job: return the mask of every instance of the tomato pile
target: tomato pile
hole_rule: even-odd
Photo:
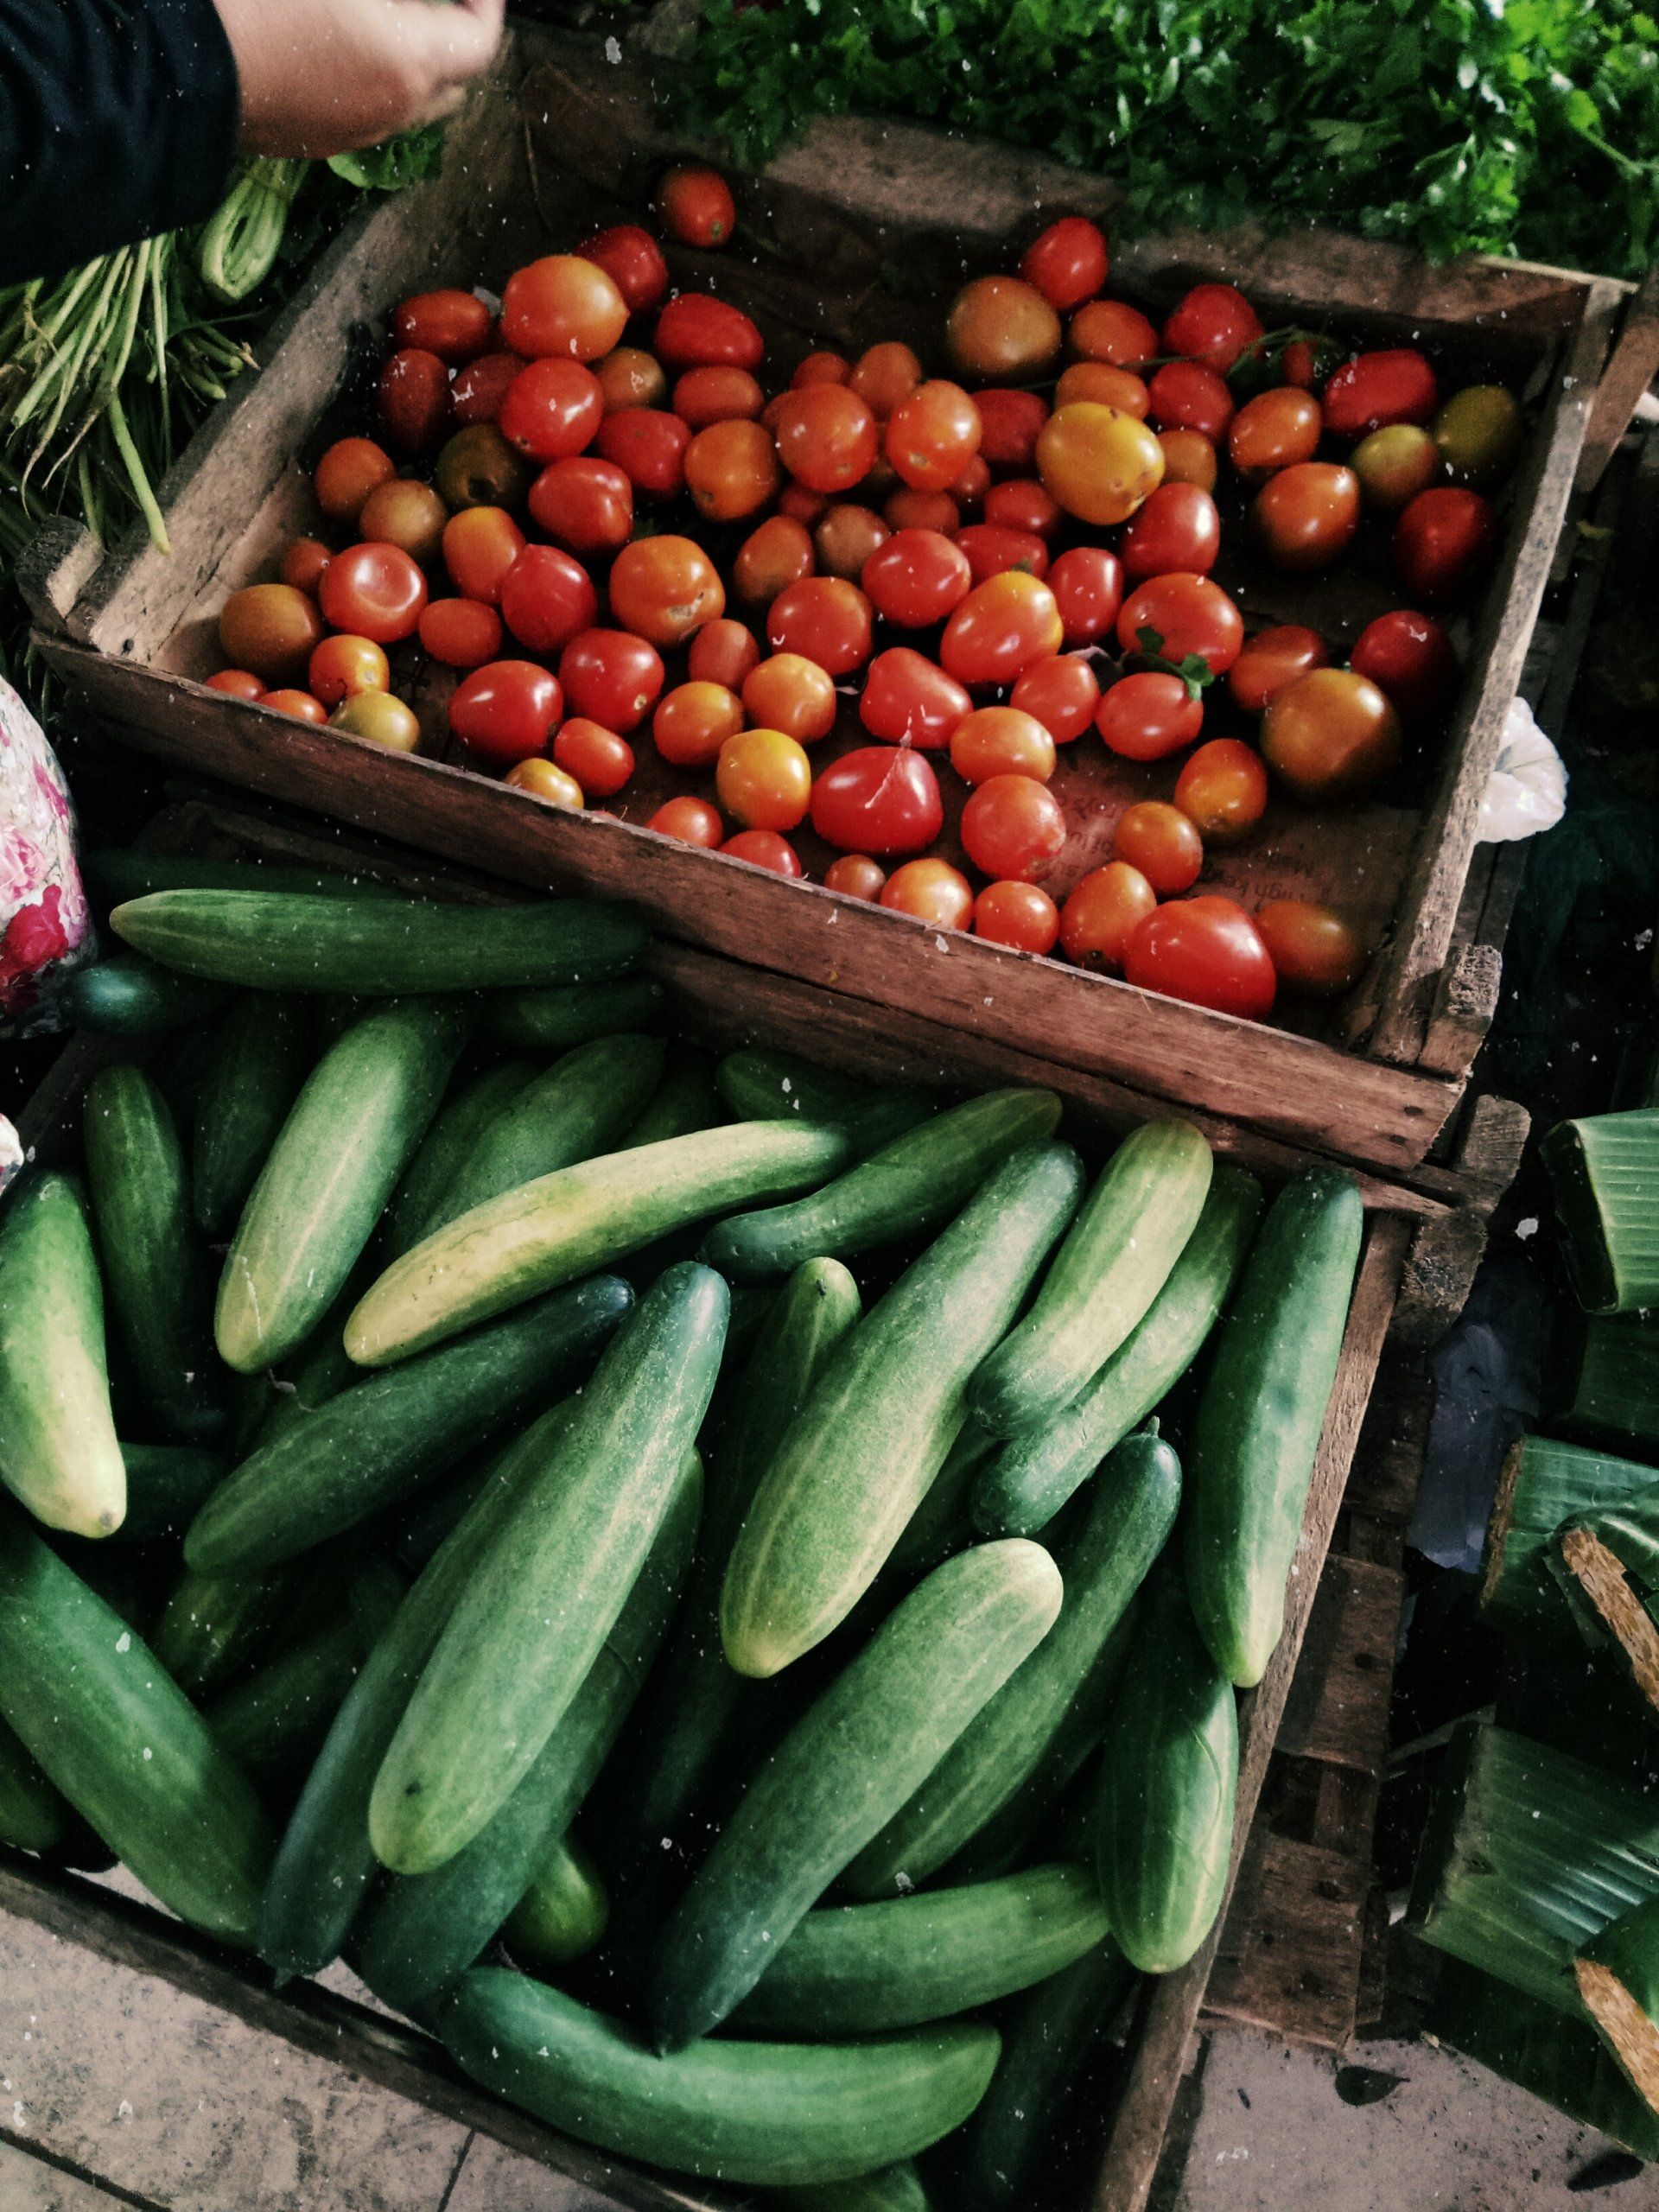
[[[1135,985],[1258,1019],[1281,990],[1328,995],[1355,982],[1370,951],[1348,917],[1298,899],[1245,908],[1202,885],[1207,855],[1250,839],[1275,791],[1306,808],[1377,793],[1435,733],[1459,679],[1445,615],[1479,588],[1498,543],[1491,494],[1517,457],[1525,423],[1512,395],[1491,384],[1442,394],[1433,365],[1415,347],[1351,353],[1321,335],[1268,330],[1231,285],[1197,284],[1158,327],[1136,306],[1106,296],[1108,242],[1094,223],[1070,216],[1034,238],[1018,270],[966,283],[945,314],[937,375],[901,340],[807,354],[779,390],[757,323],[709,289],[675,289],[657,237],[622,224],[516,270],[499,300],[450,289],[404,301],[378,384],[378,435],[338,439],[314,471],[321,529],[289,544],[276,579],[233,593],[220,615],[220,689],[396,748],[415,749],[422,727],[404,690],[450,671],[448,727],[472,758],[544,800],[578,810],[626,793],[645,747],[684,781],[648,816],[653,830],[798,878],[804,832],[829,887],[1008,946],[1122,973]],[[1281,582],[1331,570],[1364,531],[1385,552],[1400,599],[1347,646],[1300,622],[1253,627],[1211,572],[1223,551],[1227,532]],[[1053,897],[1046,887],[1076,827],[1050,785],[1063,747],[1099,745],[1128,763],[1166,764],[1164,796],[1135,798],[1115,820],[1109,858]],[[682,164],[662,180],[656,213],[670,238],[708,250],[730,240],[734,203],[717,173]]]

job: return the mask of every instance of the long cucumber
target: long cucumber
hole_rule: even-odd
[[[1050,1556],[1038,1546],[1013,1540],[972,1549],[948,1560],[912,1593],[811,1706],[752,1782],[672,1916],[658,1946],[649,2011],[660,2047],[675,2050],[721,2024],[749,1992],[804,1913],[893,1814],[1053,1624],[1061,1604],[1061,1578]]]
[[[63,1840],[69,1821],[66,1802],[9,1725],[0,1721],[0,1844],[40,1854],[52,1851]]]
[[[977,1478],[971,1501],[974,1522],[982,1535],[1038,1535],[1116,1446],[1154,1411],[1197,1356],[1223,1310],[1261,1216],[1262,1195],[1253,1177],[1224,1166],[1215,1172],[1198,1224],[1148,1312],[1124,1344],[1077,1398],[1054,1418],[1005,1443]]]
[[[378,1242],[385,1260],[397,1258],[426,1234],[433,1215],[483,1131],[538,1072],[532,1064],[517,1060],[497,1063],[462,1086],[440,1109],[412,1159],[387,1210]]]
[[[257,1783],[286,1775],[321,1738],[374,1643],[384,1633],[404,1592],[404,1580],[383,1561],[372,1561],[356,1580],[346,1606],[315,1631],[218,1694],[204,1709],[209,1728],[220,1748]]]
[[[556,988],[499,991],[493,995],[485,1013],[485,1034],[493,1042],[514,1052],[562,1052],[600,1037],[654,1027],[660,1022],[666,995],[662,983],[645,976],[632,976],[616,982],[575,983]]]
[[[1282,1630],[1285,1598],[1330,1396],[1335,1382],[1363,1232],[1363,1211],[1354,1179],[1338,1170],[1315,1169],[1287,1184],[1274,1199],[1255,1243],[1204,1388],[1195,1422],[1185,1540],[1187,1583],[1199,1632],[1224,1675],[1240,1688],[1259,1683]]]
[[[777,1672],[817,1644],[844,1618],[874,1578],[934,1479],[963,1422],[966,1383],[990,1347],[1001,1338],[1077,1202],[1083,1170],[1070,1147],[1053,1143],[1029,1146],[1011,1156],[847,1338],[777,1447],[734,1548],[722,1592],[721,1632],[728,1659],[740,1672],[762,1677]]]
[[[215,1338],[226,1363],[244,1374],[280,1361],[305,1341],[343,1286],[435,1110],[464,1039],[468,1018],[461,1002],[447,998],[393,1001],[356,1023],[328,1051],[304,1084],[247,1201],[225,1262],[215,1311]]]
[[[609,1918],[609,1898],[601,1873],[592,1859],[574,1840],[562,1836],[544,1852],[529,1885],[504,1926],[504,1940],[513,1961],[535,1972],[555,1970],[592,1949],[603,1938]]]
[[[226,985],[179,974],[134,952],[106,958],[73,972],[66,986],[65,1005],[73,1025],[100,1034],[138,1037],[168,1030],[188,1029],[212,1019],[229,1003],[232,993]]]
[[[370,1808],[370,1838],[383,1865],[410,1875],[442,1865],[477,1834],[532,1766],[609,1634],[650,1549],[712,1395],[725,1334],[729,1298],[721,1278],[690,1263],[663,1275],[611,1341],[579,1401],[570,1425],[489,1548],[439,1638],[376,1777]]]
[[[716,1080],[722,1096],[739,1118],[764,1120],[779,1116],[841,1124],[848,1130],[856,1158],[866,1157],[923,1122],[936,1110],[937,1102],[925,1090],[896,1086],[880,1088],[852,1080],[787,1053],[745,1048],[728,1055],[717,1065]]]
[[[179,1687],[194,1698],[223,1684],[261,1647],[295,1586],[293,1575],[284,1571],[221,1574],[200,1573],[187,1567],[172,1588],[151,1630],[151,1641],[158,1658]]]
[[[714,1065],[708,1054],[691,1046],[670,1044],[666,1065],[658,1089],[627,1131],[619,1148],[632,1149],[720,1125],[730,1118],[715,1083]]]
[[[210,1238],[226,1237],[232,1230],[296,1096],[314,1053],[310,1029],[302,1001],[250,994],[234,1001],[220,1023],[196,1101],[191,1151],[193,1215],[199,1229]]]
[[[133,849],[105,849],[84,852],[80,862],[88,887],[102,904],[113,906],[156,892],[179,890],[245,890],[271,893],[400,899],[406,895],[362,875],[257,861],[220,860],[192,855],[155,854]]]
[[[124,1441],[121,1448],[127,1471],[128,1496],[126,1516],[114,1535],[123,1542],[151,1542],[165,1537],[180,1537],[206,1497],[225,1477],[227,1464],[215,1453],[196,1446],[137,1445]]]
[[[848,1155],[848,1139],[838,1128],[772,1122],[714,1128],[577,1164],[512,1191],[453,1222],[395,1262],[363,1297],[346,1325],[346,1347],[359,1363],[376,1367],[410,1354],[535,1295],[613,1262],[669,1231],[752,1200],[810,1187],[842,1166]]]

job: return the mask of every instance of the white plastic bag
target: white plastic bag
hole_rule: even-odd
[[[1565,815],[1567,782],[1565,767],[1553,743],[1538,725],[1526,700],[1516,696],[1507,711],[1498,756],[1482,799],[1478,831],[1478,842],[1511,842],[1527,838],[1554,826]]]

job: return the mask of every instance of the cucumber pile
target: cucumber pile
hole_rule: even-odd
[[[467,908],[243,866],[110,860],[124,978],[81,999],[127,1059],[101,1068],[83,1104],[83,1169],[29,1168],[0,1210],[0,1841],[75,1866],[122,1862],[179,1916],[295,1977],[344,1957],[382,2001],[427,2027],[480,2082],[598,2148],[801,2206],[1034,2202],[1057,2129],[1109,2053],[1135,1975],[1178,1969],[1209,1936],[1226,1892],[1237,1764],[1236,1690],[1259,1681],[1274,1649],[1358,1257],[1362,1211],[1351,1179],[1317,1170],[1265,1195],[1179,1119],[1145,1125],[1098,1166],[1063,1141],[1052,1094],[1010,1089],[954,1103],[914,1090],[877,1091],[770,1050],[709,1057],[669,1037],[636,917],[591,901]]]

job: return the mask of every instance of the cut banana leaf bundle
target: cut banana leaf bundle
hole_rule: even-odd
[[[1659,1319],[1640,1316],[1585,1316],[1575,1329],[1563,1327],[1551,1348],[1548,1405],[1552,1423],[1589,1439],[1641,1452],[1659,1450]]]
[[[1659,1492],[1659,1470],[1624,1458],[1540,1436],[1529,1436],[1517,1441],[1504,1459],[1490,1520],[1479,1599],[1489,1622],[1506,1633],[1558,1631],[1561,1623],[1560,1600],[1548,1570],[1549,1549],[1557,1531],[1574,1523],[1592,1522],[1603,1513]]]
[[[1552,1539],[1548,1560],[1567,1598],[1570,1612],[1591,1642],[1611,1641],[1649,1707],[1659,1713],[1659,1485],[1625,1505],[1609,1509],[1587,1521],[1567,1524]]]
[[[1628,1313],[1659,1303],[1659,1109],[1646,1109],[1563,1122],[1549,1133],[1541,1150],[1551,1179],[1566,1262],[1580,1300],[1593,1314]]]
[[[1575,1961],[1574,1971],[1581,2001],[1617,2063],[1650,2113],[1659,2118],[1659,1898],[1653,1898],[1618,1918],[1588,1942]]]

